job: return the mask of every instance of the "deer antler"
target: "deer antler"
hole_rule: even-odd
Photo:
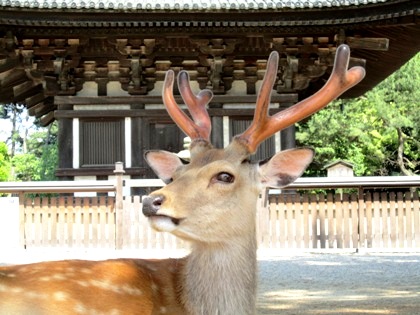
[[[275,133],[286,128],[318,111],[324,107],[347,90],[361,81],[365,75],[365,69],[359,66],[354,67],[347,71],[350,54],[350,50],[348,46],[343,44],[337,48],[334,65],[331,75],[327,82],[318,92],[294,105],[272,116],[268,116],[268,111],[272,87],[276,78],[278,62],[278,53],[274,51],[270,54],[267,66],[267,70],[257,99],[257,103],[253,121],[248,129],[240,135],[235,136],[235,140],[240,142],[245,146],[249,153],[254,153],[260,143]]]
[[[193,93],[189,84],[189,74],[185,71],[181,71],[178,76],[178,85],[180,92],[185,104],[186,104],[193,119],[193,121],[182,111],[176,102],[173,94],[174,72],[170,69],[166,74],[163,91],[163,101],[171,118],[183,131],[187,135],[193,140],[204,140],[209,143],[211,128],[211,120],[205,106],[209,103],[213,96],[213,93],[209,90],[202,90],[196,95]]]

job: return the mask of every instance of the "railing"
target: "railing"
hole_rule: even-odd
[[[397,187],[401,188],[406,187],[420,187],[420,176],[392,176],[388,177],[378,176],[371,176],[367,177],[306,177],[298,178],[294,183],[282,189],[288,190],[305,189],[326,189],[349,188],[369,189],[370,188],[386,188]],[[163,181],[159,179],[131,179],[124,181],[126,186],[133,187],[161,187],[165,185]]]
[[[401,187],[420,187],[420,177],[399,177],[301,178],[288,188],[291,189],[338,188],[357,188],[359,193],[349,194],[266,194],[258,203],[258,241],[260,247],[277,248],[420,248],[420,214],[418,192],[398,191]],[[186,248],[185,243],[166,233],[157,233],[151,230],[146,219],[141,213],[141,196],[123,196],[123,187],[160,187],[164,183],[158,179],[140,180],[123,180],[124,171],[120,162],[116,164],[116,181],[95,181],[0,183],[0,192],[19,193],[19,215],[16,220],[19,231],[20,246],[24,248],[43,247],[100,248],[158,248],[165,249]],[[84,197],[65,196],[29,198],[24,194],[45,192],[63,193],[88,192],[108,192],[116,196]],[[392,187],[398,188],[395,192],[387,193],[371,192],[366,189]],[[8,237],[0,229],[0,237],[4,238]]]
[[[419,196],[417,192],[367,192],[363,194],[319,194],[287,195],[270,196],[266,207],[261,207],[258,211],[258,239],[260,247],[271,248],[349,248],[406,249],[420,248],[420,213]]]
[[[304,248],[308,249],[341,248],[420,248],[420,210],[418,193],[406,191],[394,193],[365,192],[361,198],[359,194],[290,194],[270,196],[265,206],[259,199],[257,210],[258,225],[257,237],[260,248]],[[177,249],[186,247],[185,243],[166,233],[157,233],[150,228],[146,218],[141,213],[142,206],[140,196],[130,196],[123,199],[122,209],[117,211],[115,197],[81,197],[63,196],[50,198],[46,197],[27,198],[20,206],[21,236],[21,246],[28,248],[46,247],[83,248],[152,249]]]
[[[370,176],[366,177],[305,177],[299,178],[293,183],[284,189],[314,189],[321,188],[325,189],[344,188],[352,188],[367,189],[371,188],[412,187],[420,187],[420,176],[391,176],[387,177],[381,176]]]

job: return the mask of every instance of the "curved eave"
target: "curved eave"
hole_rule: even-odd
[[[29,8],[2,6],[0,1],[0,36],[8,37],[5,45],[13,46],[13,35],[21,39],[37,39],[57,38],[62,39],[111,38],[168,38],[175,37],[204,38],[218,36],[222,38],[257,36],[262,37],[270,44],[273,38],[290,37],[325,37],[334,42],[335,35],[342,33],[346,36],[385,39],[389,41],[388,49],[371,50],[362,46],[352,47],[352,57],[365,61],[367,74],[362,82],[347,92],[342,96],[350,98],[362,95],[395,71],[420,50],[419,0],[390,0],[381,3],[317,8],[295,8],[238,10],[136,10]],[[0,57],[1,91],[0,102],[26,102],[31,114],[42,118],[46,125],[53,120],[55,105],[53,99],[55,95],[43,93],[43,84],[36,78],[29,79],[26,69],[21,64],[22,60],[6,58],[7,48]],[[327,75],[313,82],[301,93],[301,97],[309,96],[319,90]],[[250,54],[259,54],[263,59],[273,48],[269,45],[262,45],[258,51]],[[247,49],[241,51],[241,58],[248,55]]]
[[[395,1],[399,0],[292,0],[266,0],[262,1],[258,0],[192,0],[185,1],[167,0],[74,0],[0,0],[0,7],[17,7],[30,9],[37,8],[47,10],[54,9],[91,10],[99,10],[112,11],[116,10],[123,11],[144,11],[148,12],[152,11],[197,11],[202,12],[225,11],[233,11],[238,10],[247,11],[252,10],[295,9],[356,6],[362,6],[368,4],[382,3]]]
[[[37,26],[41,27],[106,28],[118,28],[159,27],[163,28],[196,27],[273,27],[296,26],[326,26],[348,25],[362,23],[373,23],[383,21],[390,21],[418,14],[420,9],[417,1],[400,0],[362,5],[355,5],[332,7],[296,8],[229,10],[225,9],[213,10],[157,10],[135,9],[131,10],[125,9],[94,9],[82,8],[78,9],[40,8],[27,8],[7,6],[0,7],[0,25],[19,27]]]

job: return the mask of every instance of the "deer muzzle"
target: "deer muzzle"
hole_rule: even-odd
[[[147,217],[158,215],[158,213],[157,213],[161,207],[161,206],[164,201],[165,197],[161,195],[156,195],[158,196],[147,196],[143,198],[142,203],[142,210],[143,214]]]
[[[179,224],[182,219],[177,218],[163,214],[160,214],[159,211],[160,210],[162,205],[166,198],[162,195],[157,195],[155,196],[147,196],[143,198],[142,203],[142,211],[145,216],[150,219],[165,218],[170,220],[175,226],[179,225]]]

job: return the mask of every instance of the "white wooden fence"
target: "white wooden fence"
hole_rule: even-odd
[[[359,192],[354,194],[285,194],[264,196],[258,201],[257,214],[258,231],[257,235],[259,247],[267,248],[420,248],[420,231],[419,198],[418,192],[411,192],[406,187],[420,187],[420,177],[399,177],[334,178],[301,178],[290,186],[291,189],[357,187]],[[186,243],[166,233],[157,233],[151,229],[142,213],[140,196],[123,196],[123,174],[122,163],[116,163],[116,181],[50,182],[10,183],[0,183],[0,192],[19,193],[19,214],[11,219],[18,228],[17,237],[20,248],[57,247],[64,248],[175,249],[188,247]],[[116,196],[88,197],[58,196],[60,197],[29,198],[27,193],[40,192],[81,192],[110,192]],[[157,187],[163,184],[160,180],[130,180],[125,183],[130,186]],[[396,187],[400,190],[389,193],[369,192],[368,188]],[[8,238],[4,222],[0,222],[0,239]],[[4,212],[0,212],[0,218],[4,217]]]
[[[417,192],[377,193],[364,192],[361,199],[359,194],[303,194],[270,196],[265,206],[262,198],[258,202],[257,218],[258,226],[257,238],[260,248],[300,248],[304,249],[341,248],[420,248],[420,217],[419,196]],[[141,211],[141,201],[139,196],[124,197],[121,210],[117,210],[115,197],[62,197],[25,199],[20,206],[22,247],[29,248],[46,247],[144,249],[173,249],[186,248],[188,244],[167,233],[159,233],[152,230]]]

